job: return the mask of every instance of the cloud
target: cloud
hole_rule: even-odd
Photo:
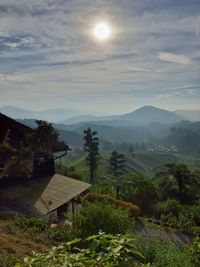
[[[29,77],[28,79],[27,77],[22,75],[8,74],[0,73],[0,83],[9,82],[25,82],[29,81]]]
[[[19,0],[0,0],[0,92],[5,91],[1,94],[0,105],[11,102],[11,97],[21,105],[26,104],[32,108],[36,105],[40,106],[44,105],[54,107],[62,105],[78,105],[82,108],[87,108],[89,104],[94,103],[94,109],[102,110],[102,105],[107,97],[107,109],[126,109],[128,101],[130,108],[141,99],[143,100],[139,104],[150,104],[155,98],[169,92],[176,96],[179,89],[191,84],[197,88],[196,95],[200,96],[199,81],[199,63],[200,57],[199,50],[200,9],[199,0],[150,0],[122,0],[33,0],[29,1]],[[93,26],[100,20],[106,20],[111,28],[112,35],[108,42],[98,44],[92,35]],[[178,96],[168,100],[168,104],[172,102],[177,103]],[[190,105],[191,101],[187,97],[186,101],[180,104]],[[35,92],[43,94],[37,99],[33,96]],[[16,88],[23,93],[23,98],[18,96]],[[163,61],[174,63],[164,65]],[[89,101],[82,101],[83,96]],[[108,102],[113,102],[113,108]],[[101,95],[102,104],[99,99]]]
[[[125,70],[124,73],[139,72],[152,72],[159,73],[163,73],[163,71],[158,69],[148,69],[137,67],[133,67],[129,68],[126,72]]]
[[[189,57],[188,57],[184,55],[176,54],[165,52],[161,52],[159,55],[159,59],[163,61],[164,61],[180,64],[187,65],[192,63]]]

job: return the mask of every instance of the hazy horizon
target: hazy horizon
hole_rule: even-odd
[[[199,0],[142,0],[128,0],[124,1],[114,0],[66,0],[34,0],[30,1],[18,0],[0,0],[0,106],[13,106],[37,111],[41,110],[62,108],[79,110],[85,113],[102,114],[121,114],[130,112],[144,106],[154,106],[172,111],[177,110],[200,110],[200,4]],[[108,26],[109,33],[104,40],[100,40],[95,34],[94,30],[97,25],[103,22]]]
[[[3,108],[13,108],[25,110],[33,112],[42,112],[50,110],[70,110],[75,112],[75,114],[70,117],[74,117],[84,115],[104,116],[121,115],[135,111],[144,107],[152,107],[165,110],[168,111],[174,112],[179,111],[199,111],[200,113],[200,109],[179,109],[173,110],[167,109],[162,107],[154,106],[147,105],[138,107],[139,108],[134,108],[125,112],[118,113],[114,112],[110,113],[106,112],[94,112],[93,110],[89,111],[79,110],[81,109],[76,109],[76,107],[72,108],[73,109],[62,107],[57,107],[45,109],[33,109],[17,106],[3,105],[2,107],[0,104],[0,109]]]

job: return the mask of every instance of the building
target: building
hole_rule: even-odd
[[[18,154],[22,145],[28,148],[28,143],[26,143],[26,138],[27,134],[33,134],[34,130],[0,113],[0,144],[4,143],[5,139],[9,139],[9,144],[11,144],[11,149],[5,149],[0,147],[0,213],[10,213],[29,214],[40,216],[51,216],[55,217],[60,215],[65,212],[70,211],[74,213],[78,205],[78,198],[88,190],[91,185],[56,173],[54,167],[54,160],[59,158],[66,154],[69,149],[67,145],[62,142],[58,142],[53,152],[61,152],[59,156],[54,157],[53,153],[49,155],[39,152],[34,152],[32,156],[21,163],[26,165],[30,165],[32,169],[32,175],[29,177],[20,177],[16,174],[8,178],[4,173],[7,164],[12,156]]]
[[[78,206],[79,200],[77,199],[89,189],[91,185],[87,183],[80,181],[58,174],[55,174],[48,177],[46,177],[24,181],[21,183],[16,184],[8,183],[0,183],[0,212],[5,213],[17,213],[27,215],[45,216],[56,217],[62,215],[62,213],[70,212],[74,213]]]

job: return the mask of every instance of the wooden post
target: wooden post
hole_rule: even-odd
[[[72,212],[73,216],[75,212],[74,204],[74,200],[72,198]]]

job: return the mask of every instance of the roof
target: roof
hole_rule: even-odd
[[[23,124],[18,121],[7,116],[1,113],[0,114],[0,121],[2,125],[4,123],[8,128],[12,128],[12,129],[20,131],[22,133],[29,133],[33,132],[33,129]]]
[[[25,124],[20,123],[17,121],[12,119],[1,113],[0,114],[0,123],[1,127],[0,136],[0,143],[3,139],[4,140],[6,134],[8,130],[10,131],[9,136],[11,143],[12,147],[16,147],[20,146],[20,142],[24,139],[27,134],[31,134],[33,131],[34,130],[29,127],[24,125]]]
[[[30,212],[39,215],[45,215],[53,211],[67,202],[71,200],[75,197],[79,195],[89,188],[91,185],[87,183],[80,181],[64,176],[58,174],[54,174],[53,176],[45,178],[31,180],[21,184],[7,188],[5,187],[0,189],[0,202],[4,209],[9,209],[24,213]]]

